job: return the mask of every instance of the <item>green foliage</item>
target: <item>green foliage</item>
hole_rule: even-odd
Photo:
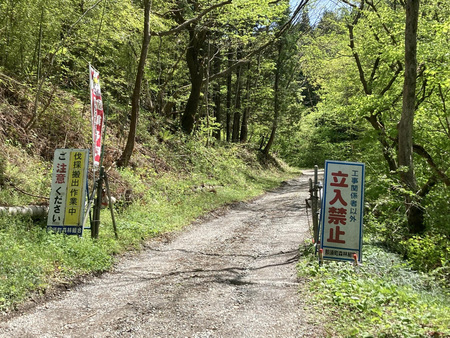
[[[0,205],[9,206],[18,206],[30,204],[30,203],[45,202],[45,198],[49,196],[50,190],[49,182],[51,175],[51,166],[41,162],[38,158],[29,154],[24,150],[15,147],[8,143],[2,146],[3,155],[4,177],[3,175],[4,183],[0,190]]]
[[[330,336],[337,337],[421,337],[429,335],[436,336],[446,336],[450,334],[450,310],[449,306],[450,296],[448,290],[442,289],[434,283],[432,279],[426,275],[415,272],[396,255],[386,252],[375,246],[366,245],[363,264],[356,267],[348,263],[326,261],[323,266],[319,267],[317,260],[311,252],[301,259],[298,266],[299,275],[310,280],[310,287],[308,291],[309,301],[317,310],[322,310],[322,317]]]
[[[448,284],[450,281],[450,242],[448,238],[443,235],[437,234],[428,234],[424,236],[415,236],[399,243],[404,247],[405,254],[408,259],[416,270],[423,271],[432,271],[434,276],[435,276],[444,284]]]
[[[49,233],[38,224],[27,218],[15,218],[0,216],[0,259],[3,263],[0,267],[0,310],[5,310],[14,306],[28,297],[31,291],[44,291],[52,283],[64,283],[68,278],[94,271],[104,271],[112,265],[111,247],[107,248],[89,240]]]
[[[221,126],[220,124],[216,122],[216,118],[208,116],[208,117],[201,118],[199,122],[199,126],[195,136],[198,140],[202,140],[203,141],[205,145],[209,145],[214,142],[213,136],[215,132],[220,131]]]
[[[428,154],[414,157],[417,180],[421,188],[433,182],[428,195],[414,200],[425,210],[426,234],[411,238],[407,230],[404,198],[412,194],[399,183],[400,168],[389,168],[386,158],[396,161],[398,123],[401,110],[404,14],[402,6],[388,1],[366,2],[358,22],[353,23],[357,11],[345,6],[337,13],[327,12],[316,26],[310,27],[306,15],[280,39],[254,55],[250,69],[241,68],[242,109],[249,109],[249,140],[258,146],[269,137],[274,117],[275,72],[280,71],[278,136],[272,149],[293,165],[305,167],[323,163],[325,159],[358,161],[366,163],[366,234],[405,255],[416,269],[433,272],[436,278],[445,281],[448,276],[448,255],[450,192],[440,178],[450,175],[448,160],[450,151],[448,115],[450,82],[449,65],[449,2],[433,0],[420,4],[418,60],[420,64],[413,140]],[[112,167],[122,150],[129,123],[129,103],[134,84],[142,39],[143,13],[140,2],[104,1],[96,3],[48,0],[0,1],[0,142],[0,205],[15,205],[44,202],[48,193],[53,149],[60,147],[91,148],[87,88],[87,66],[89,62],[100,71],[105,105],[110,107],[106,163]],[[120,195],[129,187],[137,204],[121,210],[122,224],[121,241],[115,242],[107,219],[106,237],[93,244],[87,241],[31,231],[31,220],[18,221],[17,226],[28,230],[15,234],[4,224],[4,240],[23,244],[2,250],[2,257],[12,268],[0,280],[10,282],[2,289],[4,306],[8,306],[24,295],[26,290],[40,288],[45,276],[71,276],[81,271],[101,271],[111,264],[109,255],[129,246],[139,247],[141,239],[180,226],[212,207],[258,193],[278,180],[275,173],[259,163],[252,147],[235,145],[208,147],[213,144],[211,134],[218,127],[212,118],[207,122],[205,112],[213,112],[214,94],[221,94],[223,111],[226,93],[225,78],[215,78],[208,87],[208,100],[200,100],[194,136],[179,135],[176,131],[189,94],[190,78],[185,62],[186,47],[191,38],[187,30],[163,37],[152,34],[143,82],[135,152],[131,168],[114,174],[113,187]],[[269,42],[287,17],[288,1],[238,0],[204,16],[196,24],[195,34],[203,32],[206,38],[197,50],[202,52],[200,63],[211,77],[215,71],[214,61],[219,57],[219,72],[228,66],[227,50],[233,52],[233,59],[244,56]],[[164,32],[176,26],[174,8],[187,20],[198,16],[198,10],[181,2],[153,0],[151,32]],[[34,265],[30,258],[24,258],[24,266],[14,256],[33,249],[27,236],[45,239],[59,263]],[[231,100],[235,102],[237,74],[232,72]],[[35,107],[37,118],[32,128],[24,130]],[[198,8],[203,9],[220,1],[200,0]],[[353,28],[355,48],[350,50],[349,28]],[[17,271],[20,280],[10,280],[11,271]],[[373,284],[378,293],[390,293],[377,284]],[[90,254],[98,258],[98,265],[89,261]],[[284,44],[280,54],[275,47],[280,41]],[[84,263],[70,262],[73,255]],[[215,48],[206,55],[207,46]],[[352,303],[344,296],[341,302]],[[361,81],[363,72],[367,85]]]
[[[344,117],[339,112],[316,110],[309,111],[305,110],[303,115],[299,116],[299,120],[287,125],[280,132],[280,140],[277,147],[281,156],[287,160],[289,164],[301,167],[311,167],[315,165],[322,166],[327,159],[355,161],[360,160],[362,147],[359,133],[361,129],[358,124],[352,121],[344,121]]]
[[[366,184],[365,197],[366,201],[365,236],[381,242],[387,247],[403,255],[410,263],[413,268],[419,271],[427,272],[440,283],[444,285],[450,280],[449,267],[449,251],[448,222],[444,221],[439,212],[445,212],[448,207],[446,196],[441,194],[437,190],[423,202],[423,207],[431,213],[427,219],[427,234],[411,237],[405,224],[405,208],[402,202],[403,190],[397,176],[393,174],[387,175],[379,172],[383,168],[376,166],[372,159],[366,167]]]
[[[427,228],[437,233],[442,234],[448,238],[450,238],[450,228],[447,215],[450,215],[450,205],[448,202],[450,199],[450,187],[444,187],[442,183],[440,189],[433,190],[427,197],[423,202],[429,215],[427,218]]]

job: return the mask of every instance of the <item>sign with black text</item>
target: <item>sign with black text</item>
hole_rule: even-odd
[[[47,225],[47,229],[72,235],[82,235],[83,228],[84,210],[86,191],[86,185],[89,155],[89,150],[83,149],[55,149],[53,168],[52,181]]]
[[[359,262],[362,258],[362,241],[363,219],[364,195],[364,183],[365,167],[363,163],[358,163],[335,161],[327,161],[325,162],[324,185],[324,196],[322,202],[321,237],[320,247],[323,249],[323,258],[335,260],[352,260],[355,253]]]

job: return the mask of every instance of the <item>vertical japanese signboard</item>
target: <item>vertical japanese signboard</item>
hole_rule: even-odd
[[[47,227],[50,230],[61,232],[72,235],[82,235],[83,227],[84,210],[86,191],[86,185],[88,165],[88,157],[89,151],[84,149],[56,149],[54,156],[53,171]]]
[[[361,163],[357,163],[334,161],[325,161],[324,192],[322,209],[321,230],[321,247],[323,250],[323,258],[337,260],[353,260],[353,255],[356,254],[359,262],[362,257],[362,240],[364,188],[364,182],[365,166]]]
[[[98,167],[100,163],[102,137],[104,121],[104,115],[102,99],[100,85],[99,76],[99,72],[94,69],[90,64],[89,67],[90,84],[91,100],[91,117],[92,123],[93,145],[93,163],[94,167]]]

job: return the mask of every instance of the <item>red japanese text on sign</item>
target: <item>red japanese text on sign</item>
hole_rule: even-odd
[[[347,209],[345,208],[348,204],[345,200],[342,195],[342,189],[347,189],[349,184],[346,184],[346,179],[349,175],[340,171],[335,172],[331,172],[332,181],[329,186],[340,188],[338,189],[332,189],[335,195],[333,199],[329,202],[330,207],[328,209],[328,224],[338,225],[334,228],[330,227],[328,234],[327,242],[338,243],[345,243],[345,239],[341,238],[340,235],[345,235],[345,231],[340,231],[340,225],[347,225]],[[339,204],[342,206],[340,207],[336,207],[332,205]]]

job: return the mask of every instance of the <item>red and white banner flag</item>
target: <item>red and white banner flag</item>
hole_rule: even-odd
[[[89,65],[90,88],[91,96],[91,118],[92,122],[93,142],[93,163],[95,167],[98,167],[100,163],[102,139],[103,128],[104,122],[104,115],[101,92],[99,78],[99,72]]]

